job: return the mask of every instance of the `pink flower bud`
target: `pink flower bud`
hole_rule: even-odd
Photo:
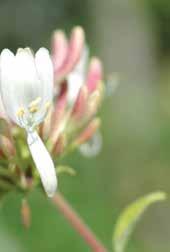
[[[62,31],[58,30],[53,33],[52,40],[52,59],[54,68],[54,72],[56,72],[56,77],[59,77],[57,76],[59,72],[59,71],[62,67],[66,58],[68,50],[68,46],[67,39],[65,35]]]
[[[91,62],[90,63],[87,79],[87,86],[90,93],[91,93],[95,90],[96,90],[97,87],[100,81],[102,80],[103,76],[102,69],[102,65],[101,61],[97,58],[92,58]]]
[[[84,84],[84,86],[82,86],[79,92],[78,96],[74,105],[72,113],[72,117],[77,120],[82,118],[86,110],[87,105],[88,93],[87,88]]]
[[[52,142],[56,142],[56,135],[59,135],[55,132],[57,132],[62,122],[63,117],[65,113],[67,102],[67,83],[65,80],[61,86],[60,93],[58,97],[54,106],[54,111],[52,116],[51,131],[50,137]]]
[[[10,139],[5,136],[1,135],[0,138],[1,138],[0,143],[0,147],[4,154],[9,158],[12,156],[14,156],[16,152],[13,142],[10,140],[12,139]]]
[[[56,155],[58,155],[62,154],[65,148],[66,144],[66,140],[64,136],[64,135],[61,134],[58,138],[54,146],[53,147],[52,153]]]
[[[88,120],[94,116],[98,110],[101,103],[103,91],[102,84],[103,83],[99,82],[97,89],[89,96],[86,110],[86,117]]]
[[[79,60],[82,53],[82,51],[84,47],[84,32],[82,28],[80,27],[75,27],[72,32],[68,47],[67,54],[63,63],[60,67],[60,68],[55,69],[55,75],[58,80],[60,80],[72,70],[75,66]],[[55,61],[54,59],[53,61]]]
[[[30,208],[28,204],[27,200],[23,199],[22,201],[21,210],[21,216],[22,222],[24,226],[24,227],[28,229],[30,227],[31,221],[31,213]]]
[[[65,111],[67,103],[67,82],[65,81],[64,80],[60,86],[60,88],[58,96],[56,99],[54,104],[49,111],[47,116],[44,122],[40,125],[39,129],[39,133],[41,137],[45,140],[50,137],[51,141],[55,143],[56,139],[54,136],[56,136],[56,132],[60,126],[61,121],[65,113]]]
[[[99,118],[94,118],[88,125],[80,134],[75,141],[76,146],[77,145],[80,145],[87,141],[93,136],[96,131],[100,126],[100,122],[101,123]]]
[[[0,119],[0,147],[3,153],[8,157],[15,155],[15,151],[16,151],[14,146],[12,134],[10,129],[9,124],[5,119],[1,118]]]

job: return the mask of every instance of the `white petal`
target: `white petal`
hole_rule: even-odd
[[[5,110],[4,105],[0,94],[0,117],[4,118],[4,119],[8,120],[8,117]]]
[[[37,76],[35,64],[34,58],[32,52],[31,54],[31,50],[29,48],[25,48],[25,49],[20,48],[17,50],[16,57],[15,61],[16,59],[15,65],[16,63],[17,79],[22,82],[24,82],[23,81],[32,83],[37,81]]]
[[[45,190],[48,196],[51,197],[53,196],[56,190],[57,186],[57,181],[56,174],[53,162],[45,146],[40,138],[36,132],[32,132],[34,133],[28,133],[27,142],[34,161],[36,166],[38,170]]]
[[[18,49],[15,59],[16,82],[15,84],[18,89],[18,92],[17,99],[20,106],[28,106],[30,102],[31,102],[40,96],[42,85],[41,81],[39,80],[38,75],[36,70],[35,61],[33,55],[30,50],[31,49],[25,48],[27,49]]]
[[[9,50],[8,49],[4,49],[1,53],[0,58],[0,62],[1,76],[0,74],[1,82],[0,80],[1,87],[1,91],[3,103],[6,110],[9,116],[15,121],[17,121],[13,112],[15,109],[15,97],[16,91],[14,83],[15,75],[15,57],[13,53]]]
[[[13,67],[15,58],[14,54],[8,49],[3,49],[5,50],[2,50],[0,58],[1,64],[1,72],[3,69],[3,78],[6,77],[5,79],[9,77],[11,80],[11,76],[7,76],[10,74],[8,73],[12,73],[9,71],[13,71]]]
[[[1,90],[3,102],[6,110],[8,114],[12,120],[19,124],[16,114],[19,108],[24,107],[24,108],[28,107],[29,103],[34,100],[39,96],[39,90],[41,90],[41,83],[36,72],[35,62],[33,56],[28,49],[19,49],[15,57],[8,49],[4,49],[1,54],[0,58],[1,76]]]
[[[52,63],[48,50],[44,48],[40,48],[37,52],[35,56],[35,62],[38,74],[43,84],[42,89],[43,93],[43,97],[45,100],[46,101],[50,101],[52,100],[53,92],[53,68]]]

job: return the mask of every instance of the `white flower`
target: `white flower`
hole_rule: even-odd
[[[73,105],[78,95],[80,88],[85,84],[85,80],[87,68],[87,66],[89,55],[89,51],[87,45],[83,50],[79,61],[76,66],[73,70],[68,76],[67,81],[68,79],[68,101],[70,105]]]
[[[47,49],[41,47],[34,56],[29,48],[24,49],[20,49],[19,48],[15,56],[8,48],[3,50],[0,57],[1,83],[1,93],[4,106],[8,115],[14,122],[27,131],[27,140],[29,148],[39,173],[46,192],[50,196],[54,195],[57,185],[57,180],[54,166],[50,156],[43,143],[35,131],[35,127],[43,121],[48,111],[48,107],[52,101],[53,95],[53,72],[52,63]]]
[[[0,118],[4,118],[4,119],[8,120],[8,118],[6,114],[2,100],[1,95],[0,96]]]

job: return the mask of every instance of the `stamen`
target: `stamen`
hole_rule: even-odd
[[[38,111],[38,107],[37,106],[33,106],[29,108],[29,112],[32,113],[36,113]]]
[[[40,103],[42,99],[40,98],[42,97],[37,97],[36,99],[32,101],[26,109],[22,108],[24,107],[19,108],[17,112],[17,116],[19,121],[19,125],[20,123],[21,127],[23,127],[28,131],[32,130],[35,126],[42,122],[46,116],[49,110],[51,103],[49,101],[42,105],[43,106],[42,108]],[[42,114],[37,117],[35,113],[39,111],[40,109],[42,113]]]
[[[25,112],[24,108],[22,107],[20,107],[16,113],[16,115],[20,118],[22,118],[24,116]]]
[[[38,106],[42,99],[41,97],[37,97],[36,99],[32,101],[29,105],[29,108],[36,106]]]
[[[36,99],[29,104],[29,109],[30,113],[36,113],[38,111],[40,102],[41,102],[41,97],[37,97]]]

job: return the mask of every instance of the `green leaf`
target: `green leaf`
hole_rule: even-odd
[[[163,192],[154,192],[139,199],[134,202],[127,207],[122,213],[119,217],[116,224],[113,236],[113,245],[115,252],[123,252],[130,236],[136,223],[139,219],[148,206],[155,202],[165,200],[167,195]]]
[[[68,166],[58,166],[56,172],[57,170],[57,174],[64,173],[66,173],[72,176],[75,176],[76,175],[76,171],[72,168]]]

